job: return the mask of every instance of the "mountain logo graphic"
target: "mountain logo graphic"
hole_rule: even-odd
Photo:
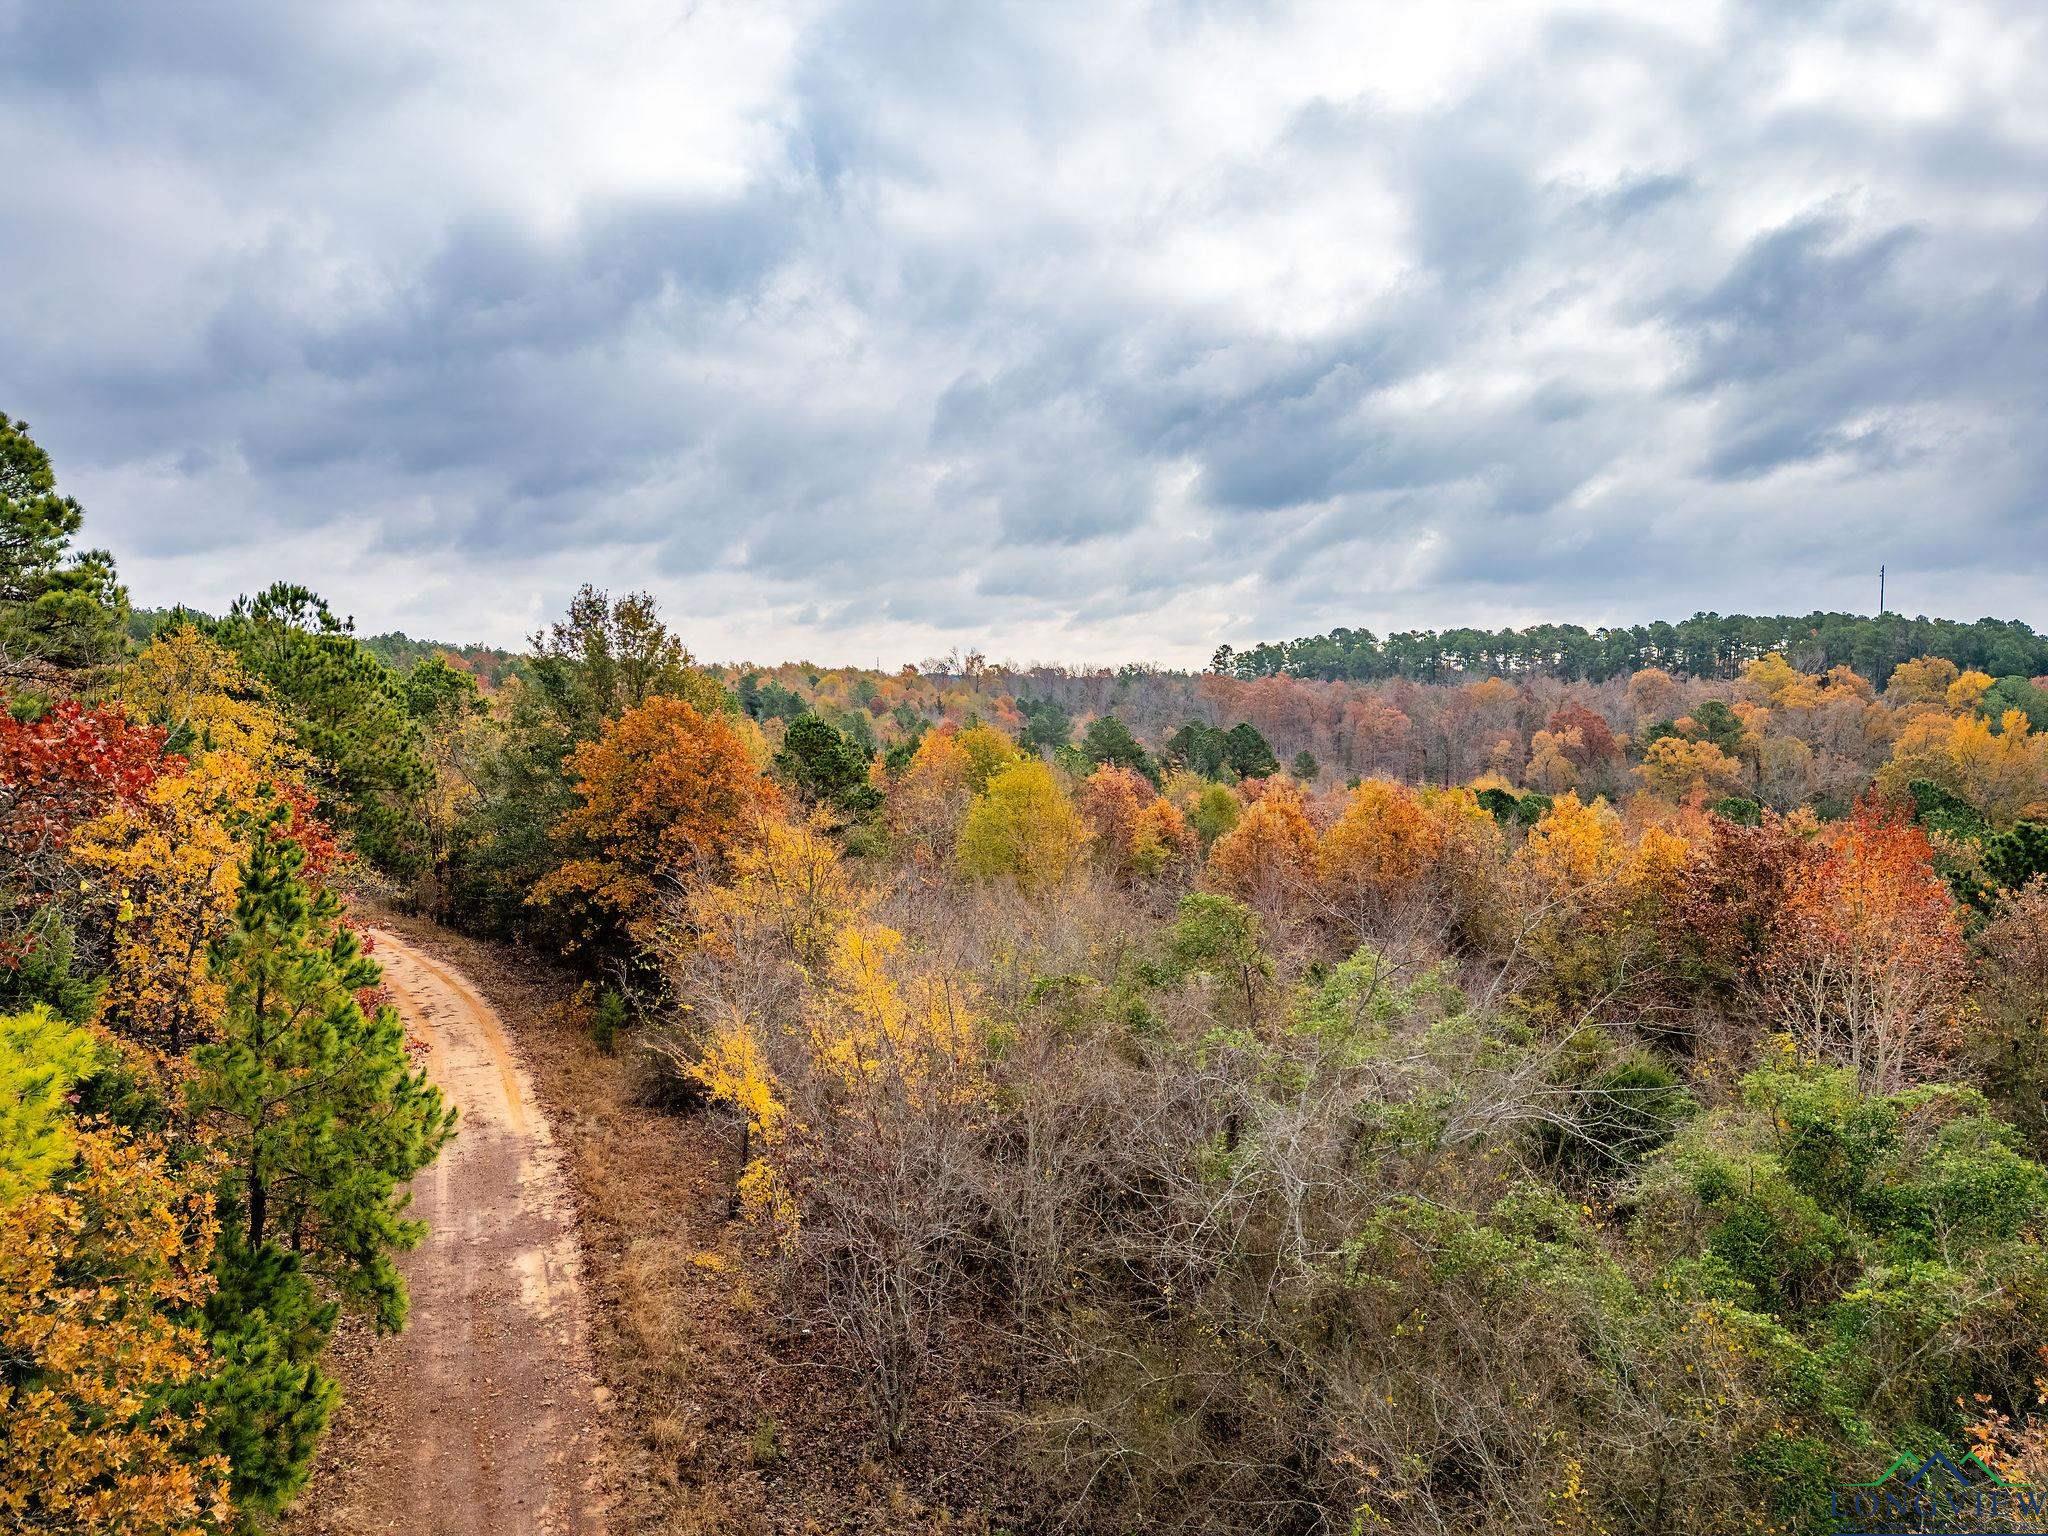
[[[1875,1479],[1868,1482],[1849,1484],[1850,1487],[1873,1488],[1884,1486],[1906,1469],[1911,1468],[1911,1474],[1905,1480],[1906,1486],[1923,1487],[1930,1473],[1937,1470],[1945,1471],[1954,1482],[1968,1487],[1987,1482],[2003,1487],[2013,1486],[1995,1470],[1972,1453],[1965,1454],[1959,1463],[1941,1452],[1934,1452],[1915,1465],[1910,1455],[1900,1455]]]
[[[1942,1533],[1946,1536],[2048,1536],[2048,1490],[2013,1482],[1972,1453],[1955,1456],[1938,1451],[1919,1458],[1900,1454],[1873,1480],[1839,1486],[1831,1496],[1831,1512],[1839,1536],[1919,1536],[1923,1533]]]

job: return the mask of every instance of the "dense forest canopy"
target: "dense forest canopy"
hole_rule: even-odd
[[[723,1146],[700,1248],[636,1253],[649,1273],[729,1276],[795,1418],[692,1424],[669,1402],[635,1423],[651,1489],[723,1509],[702,1468],[737,1465],[778,1528],[1166,1530],[1221,1533],[1833,1532],[1839,1491],[1934,1454],[2048,1484],[2048,659],[2026,625],[1845,617],[1315,640],[1220,657],[1214,673],[995,667],[973,654],[897,671],[701,664],[650,595],[583,588],[521,655],[363,636],[319,594],[282,581],[217,613],[136,613],[24,425],[0,422],[0,1506],[13,1530],[190,1536],[258,1527],[300,1495],[338,1398],[327,1350],[345,1312],[390,1331],[409,1308],[397,1257],[422,1237],[402,1192],[456,1130],[384,996],[363,914],[385,902],[544,957],[571,985],[578,1040],[632,1057],[637,1095]],[[627,1336],[701,1377],[716,1359],[625,1318]],[[859,1462],[866,1504],[829,1503],[829,1468]],[[784,1431],[822,1453],[783,1460]]]
[[[1589,629],[1569,624],[1542,624],[1521,629],[1410,631],[1379,637],[1367,630],[1335,629],[1327,634],[1216,652],[1212,670],[1245,679],[1281,675],[1330,681],[1437,680],[1456,675],[1554,676],[1573,681],[1601,681],[1651,667],[1702,679],[1733,680],[1747,664],[1774,652],[1812,673],[1843,665],[1881,682],[1899,662],[1929,655],[1996,676],[2048,673],[2048,639],[2018,620],[1981,619],[1969,622],[1885,613],[1876,616],[1816,611],[1804,616],[1695,615],[1682,621]]]
[[[1747,616],[1701,613],[1677,622],[1659,621],[1612,628],[1553,623],[1499,631],[1470,628],[1400,632],[1381,638],[1369,630],[1335,629],[1326,634],[1241,648],[1219,645],[1209,671],[1246,680],[1281,675],[1325,681],[1437,681],[1465,676],[1552,676],[1571,681],[1599,682],[1653,666],[1683,677],[1730,681],[1749,663],[1775,651],[1813,673],[1844,665],[1880,683],[1900,661],[1929,655],[1996,676],[2048,674],[2048,639],[2022,620],[1932,618],[1817,611],[1806,615]],[[402,670],[424,656],[454,655],[492,684],[519,664],[519,654],[487,645],[420,640],[394,631],[363,637],[363,644],[387,663]],[[990,669],[986,662],[954,656],[926,661],[919,671],[963,678]],[[1094,669],[1130,678],[1172,669],[1126,667]],[[992,670],[1015,675],[1073,669],[997,666]],[[742,665],[725,669],[742,678],[759,671]],[[135,623],[144,633],[155,615],[143,612]]]

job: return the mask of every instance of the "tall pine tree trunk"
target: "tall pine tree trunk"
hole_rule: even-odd
[[[248,1245],[253,1250],[260,1247],[263,1242],[267,1217],[267,1187],[260,1174],[260,1153],[252,1147],[248,1175]]]

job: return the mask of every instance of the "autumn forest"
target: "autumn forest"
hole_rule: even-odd
[[[1933,1453],[2048,1486],[2048,648],[2026,624],[1835,614],[1387,635],[1354,630],[1219,650],[1210,670],[1023,668],[960,652],[890,671],[697,659],[687,614],[587,586],[520,651],[361,633],[321,594],[283,582],[218,612],[136,606],[28,426],[0,416],[0,1508],[8,1530],[153,1536],[295,1528],[348,1448],[349,1364],[409,1326],[408,1262],[428,1234],[406,1191],[466,1130],[387,983],[372,927],[448,935],[532,982],[497,1002],[571,1148],[609,1410],[608,1521],[617,1530],[1323,1533],[1822,1533],[1841,1490]]]

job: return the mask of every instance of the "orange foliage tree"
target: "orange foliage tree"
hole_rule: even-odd
[[[583,909],[586,941],[615,925],[642,945],[654,938],[664,885],[684,889],[726,876],[735,852],[759,838],[763,819],[781,813],[779,792],[757,769],[744,740],[722,716],[707,716],[680,698],[656,697],[610,721],[596,740],[578,747],[568,760],[578,804],[562,818],[555,832],[574,854],[537,884],[529,899],[538,904],[562,903]]]
[[[1147,779],[1127,767],[1107,765],[1097,769],[1083,784],[1079,807],[1089,830],[1097,860],[1120,879],[1148,878],[1191,863],[1199,852],[1198,838],[1180,809],[1157,792]]]
[[[1632,839],[1621,817],[1602,799],[1586,803],[1567,793],[1540,819],[1514,857],[1523,946],[1538,968],[1530,993],[1540,1003],[1579,1013],[1625,998],[1639,1005],[1653,994],[1661,977],[1663,913],[1680,891],[1689,854],[1685,838],[1664,827],[1650,824]]]
[[[1199,835],[1180,809],[1165,797],[1157,797],[1140,811],[1132,828],[1129,849],[1129,860],[1132,871],[1141,878],[1150,878],[1191,869],[1200,857]]]
[[[1446,828],[1440,819],[1430,814],[1414,790],[1382,780],[1366,780],[1352,793],[1342,814],[1321,838],[1317,856],[1318,892],[1333,918],[1358,940],[1385,936],[1388,928],[1416,915],[1425,902],[1446,850]]]
[[[927,863],[949,858],[975,788],[972,778],[975,764],[955,727],[942,726],[927,732],[887,793],[884,816],[893,835],[917,858]]]
[[[1206,881],[1218,890],[1236,897],[1270,915],[1293,908],[1311,888],[1316,874],[1318,841],[1299,790],[1289,781],[1277,776],[1265,781],[1257,797],[1231,830],[1218,839],[1211,849],[1206,868]]]
[[[1934,864],[1925,833],[1893,810],[1867,798],[1851,818],[1818,833],[1818,855],[1792,867],[1783,903],[1773,917],[1771,943],[1762,963],[1763,994],[1777,1021],[1817,1056],[1853,1069],[1868,1091],[1893,1092],[1954,1049],[1969,957],[1956,907]]]

